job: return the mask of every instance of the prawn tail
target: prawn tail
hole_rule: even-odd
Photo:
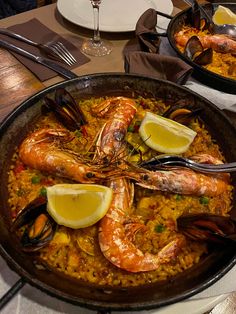
[[[158,253],[157,257],[159,261],[158,261],[160,264],[167,263],[176,258],[183,247],[186,243],[186,241],[185,237],[181,236],[178,236],[177,238],[173,240],[161,249],[162,250]]]
[[[165,246],[156,254],[152,254],[147,252],[141,255],[141,251],[137,250],[136,254],[135,263],[130,264],[126,263],[126,270],[127,270],[134,273],[139,272],[143,272],[155,270],[159,268],[162,264],[166,264],[172,262],[170,261],[175,261],[182,249],[186,243],[185,237],[183,236],[178,235],[175,239],[170,242]]]

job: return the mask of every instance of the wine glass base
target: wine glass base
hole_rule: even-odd
[[[110,54],[112,50],[112,43],[108,41],[104,40],[99,40],[101,41],[97,43],[92,39],[88,39],[83,42],[81,50],[82,52],[88,55],[95,56],[104,56]]]

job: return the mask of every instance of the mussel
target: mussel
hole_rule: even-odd
[[[20,232],[21,236],[21,240],[22,250],[28,252],[33,252],[38,250],[47,245],[52,239],[55,233],[57,225],[55,221],[50,217],[46,211],[46,200],[42,197],[38,197],[24,208],[20,212],[17,216],[12,225],[11,230],[13,232],[19,232],[22,227],[23,232],[24,233]]]
[[[206,65],[211,63],[213,58],[213,49],[211,48],[204,49],[198,37],[194,35],[195,36],[190,37],[190,38],[186,44],[184,51],[184,55],[188,57],[191,60],[200,65]]]
[[[182,216],[177,219],[177,226],[178,230],[188,237],[192,239],[197,241],[201,241],[212,242],[221,244],[230,243],[236,243],[236,222],[229,217],[222,216],[210,214],[191,214],[193,215]]]
[[[190,19],[191,19],[191,25],[193,25],[196,29],[201,30],[209,29],[211,24],[212,24],[212,20],[209,13],[206,9],[204,9],[199,5],[197,1],[193,1],[191,4],[192,7]],[[212,16],[212,11],[211,14]]]
[[[187,103],[180,101],[182,102],[179,102],[169,108],[163,113],[163,117],[165,117],[173,120],[179,123],[187,125],[191,122],[193,118],[197,117],[202,110],[201,108],[197,108],[193,106],[187,105],[185,104]]]
[[[53,112],[59,121],[68,129],[72,131],[74,131],[81,128],[81,126],[85,125],[87,123],[84,115],[82,111],[78,105],[76,103],[74,99],[71,95],[67,90],[63,88],[60,88],[55,91],[55,100],[52,99],[48,97],[49,96],[44,97],[44,102],[47,109]]]

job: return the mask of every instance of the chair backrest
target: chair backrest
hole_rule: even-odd
[[[37,6],[40,7],[46,5],[51,4],[56,2],[56,0],[37,0]]]

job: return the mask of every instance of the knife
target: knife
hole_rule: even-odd
[[[49,68],[58,73],[64,77],[70,79],[79,77],[76,74],[62,66],[46,58],[32,54],[32,53],[25,50],[21,48],[16,46],[13,44],[3,40],[0,40],[0,47],[2,47],[8,50],[10,50],[28,58]]]

